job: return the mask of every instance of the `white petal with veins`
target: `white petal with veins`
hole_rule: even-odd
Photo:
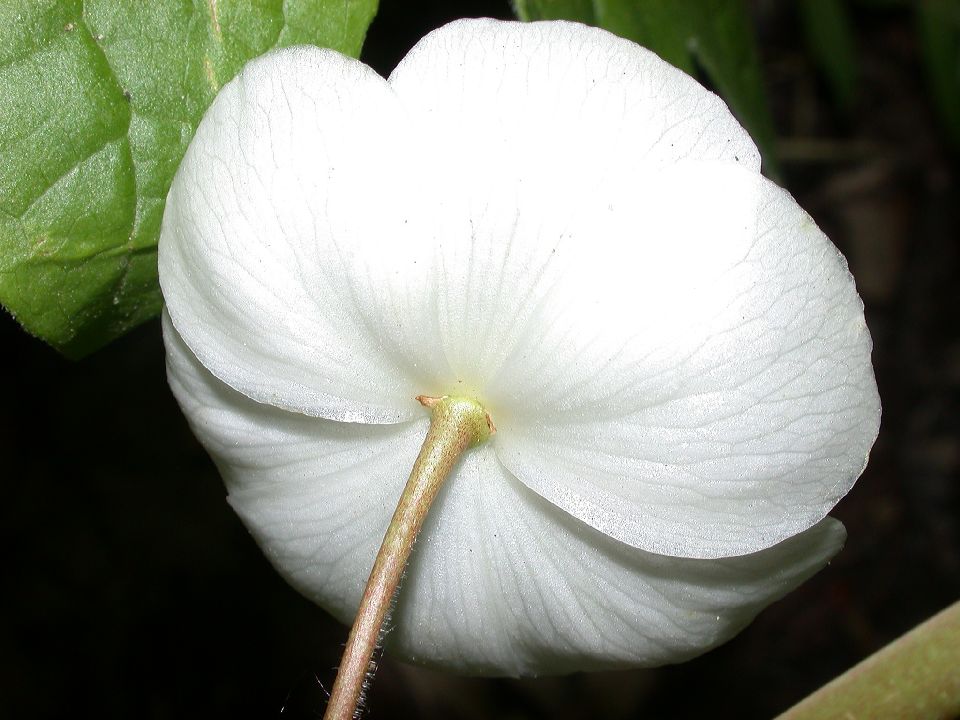
[[[255,400],[318,416],[348,421],[395,422],[412,417],[418,408],[403,360],[385,344],[382,331],[367,318],[378,280],[368,278],[372,259],[394,244],[403,245],[406,207],[396,191],[408,162],[404,115],[387,83],[366,66],[328,50],[304,47],[274,52],[252,62],[221,91],[201,123],[171,187],[164,215],[159,259],[161,283],[169,312],[179,333],[216,376]]]
[[[575,670],[659,665],[691,658],[733,637],[761,610],[818,571],[841,547],[846,536],[841,523],[829,518],[808,531],[755,555],[719,560],[690,560],[650,554],[624,545],[576,520],[522,485],[503,468],[489,447],[481,447],[466,456],[428,517],[403,586],[387,648],[420,661],[473,674],[525,675],[570,672]]]
[[[622,211],[585,213],[581,229],[571,231],[571,258],[552,287],[535,326],[513,350],[514,360],[498,380],[498,391],[511,399],[496,416],[501,460],[525,483],[585,522],[622,541],[648,551],[683,557],[722,557],[757,552],[821,521],[859,477],[879,428],[880,405],[870,360],[871,340],[864,321],[862,305],[843,257],[786,192],[759,176],[735,169],[679,165],[658,177],[658,188],[624,182],[622,187],[646,198],[630,205],[615,196],[612,201]]]
[[[651,555],[622,544],[581,523],[526,488],[501,466],[490,446],[470,450],[446,484],[431,511],[403,583],[388,642],[391,654],[468,673],[525,675],[578,669],[662,664],[694,656],[730,638],[767,605],[820,569],[843,544],[843,526],[830,519],[778,546],[752,556],[715,561],[690,560]],[[165,318],[169,374],[172,388],[225,478],[231,503],[286,580],[345,622],[352,621],[380,540],[426,430],[426,418],[404,424],[359,426],[313,418],[259,404],[229,388],[204,369]]]
[[[578,243],[590,250],[597,237],[570,234],[588,208],[603,203],[622,177],[642,175],[655,184],[658,173],[680,161],[710,162],[759,170],[759,153],[721,100],[647,50],[599,29],[564,22],[523,24],[480,20],[454,22],[426,36],[401,62],[389,79],[417,132],[412,142],[419,148],[416,181],[423,188],[418,199],[426,230],[409,238],[405,253],[431,272],[414,279],[404,272],[412,264],[397,258],[398,280],[385,295],[381,317],[401,320],[383,323],[397,348],[416,365],[436,371],[425,391],[449,392],[451,387],[479,396],[495,411],[515,388],[501,383],[500,373],[519,362],[513,350],[524,338],[534,345],[546,329],[536,315],[541,304],[567,300],[547,293],[555,279],[557,246]],[[550,361],[542,353],[530,361]]]
[[[295,586],[345,622],[351,621],[383,536],[429,424],[426,415],[402,424],[351,424],[315,418],[253,401],[215,378],[189,349],[164,313],[164,329],[169,382],[196,435],[214,459],[228,488],[228,499],[279,572]]]

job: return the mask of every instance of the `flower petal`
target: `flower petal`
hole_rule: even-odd
[[[225,385],[204,368],[174,328],[167,313],[163,314],[169,383],[194,432],[218,466],[228,490],[228,500],[281,575],[344,622],[351,623],[377,551],[429,424],[426,416],[413,422],[383,425],[341,423],[299,414],[254,401]]]
[[[498,456],[522,481],[581,520],[629,545],[668,555],[705,558],[747,554],[771,546],[819,522],[861,474],[879,426],[880,406],[870,360],[871,342],[861,303],[843,257],[787,193],[756,174],[727,167],[679,164],[672,170],[631,181],[583,216],[558,254],[565,256],[535,320],[528,323],[497,380],[504,408],[496,415]]]
[[[843,543],[843,526],[829,518],[803,534],[756,555],[722,560],[687,560],[652,555],[616,542],[573,518],[528,489],[506,471],[488,446],[471,450],[446,484],[430,512],[403,585],[388,641],[390,653],[416,661],[471,673],[520,675],[675,662],[698,654],[732,637],[764,607],[819,570]],[[225,385],[205,370],[165,318],[170,383],[195,432],[215,459],[229,488],[229,499],[280,573],[303,593],[345,622],[351,622],[378,546],[426,430],[426,419],[397,425],[354,425],[298,415],[254,402]]]
[[[686,660],[732,638],[763,608],[817,572],[841,548],[845,535],[842,525],[829,518],[808,531],[753,556],[716,560],[691,560],[654,555],[623,545],[583,524],[528,489],[507,472],[488,448],[482,447],[467,455],[455,476],[451,478],[428,517],[406,576],[386,649],[420,662],[473,674],[528,675],[623,667],[652,666]]]
[[[503,182],[549,181],[560,173],[574,198],[602,178],[611,167],[662,166],[684,159],[713,160],[735,163],[759,172],[761,159],[754,143],[718,97],[649,50],[598,28],[570,22],[519,23],[479,19],[458,20],[428,34],[401,61],[388,80],[437,149],[448,153],[464,172],[484,179],[492,168]]]
[[[413,418],[419,409],[401,357],[384,347],[376,323],[369,322],[370,302],[379,282],[368,274],[368,265],[393,244],[403,245],[405,179],[397,175],[408,164],[404,114],[388,84],[365,65],[329,50],[301,47],[275,51],[252,62],[220,92],[198,129],[173,182],[166,206],[159,248],[160,281],[172,321],[190,348],[217,377],[251,398],[304,413],[339,420],[384,423]]]
[[[504,366],[516,363],[514,349],[530,332],[542,303],[555,300],[546,296],[556,273],[558,245],[581,219],[585,207],[602,202],[621,179],[641,174],[652,178],[681,160],[759,169],[759,153],[718,97],[644,48],[599,29],[572,23],[511,23],[463,19],[427,35],[400,63],[389,79],[411,119],[410,145],[419,148],[415,182],[420,192],[409,200],[410,216],[424,219],[421,232],[409,234],[391,274],[380,272],[385,279],[378,294],[380,324],[394,351],[420,372],[420,392],[437,395],[456,392],[480,397],[493,411],[514,393],[501,382]],[[593,235],[574,238],[590,248]]]

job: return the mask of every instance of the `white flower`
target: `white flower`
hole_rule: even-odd
[[[825,515],[859,477],[878,429],[879,407],[862,304],[842,256],[787,193],[760,176],[758,150],[719,99],[645,49],[597,29],[562,22],[527,24],[465,19],[429,34],[385,81],[363,64],[328,50],[302,47],[273,52],[249,64],[218,96],[196,133],[169,193],[159,248],[170,381],[185,414],[223,473],[232,504],[283,577],[342,621],[351,622],[380,541],[429,423],[416,395],[472,397],[486,407],[499,432],[466,454],[431,510],[405,577],[387,646],[392,655],[472,673],[527,674],[675,662],[728,640],[763,608],[820,569],[844,542],[843,527]]]

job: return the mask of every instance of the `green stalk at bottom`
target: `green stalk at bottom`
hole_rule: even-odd
[[[494,429],[489,416],[480,404],[473,400],[453,397],[431,398],[420,396],[418,400],[431,410],[431,423],[426,437],[385,535],[366,586],[354,624],[351,630],[324,717],[328,720],[353,720],[360,700],[371,661],[379,640],[381,631],[413,547],[429,508],[446,478],[464,452],[470,447],[487,439]]]

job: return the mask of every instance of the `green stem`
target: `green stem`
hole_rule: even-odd
[[[465,450],[487,439],[495,430],[489,416],[480,404],[472,400],[452,397],[432,398],[420,396],[418,400],[431,410],[431,423],[422,447],[386,532],[369,578],[347,642],[325,715],[325,720],[352,720],[358,707],[373,654],[380,638],[381,631],[411,552],[428,510],[444,481]]]
[[[826,685],[780,716],[777,720],[830,720],[848,718],[858,720],[909,718],[913,720],[946,720],[960,716],[960,601],[909,632]]]

